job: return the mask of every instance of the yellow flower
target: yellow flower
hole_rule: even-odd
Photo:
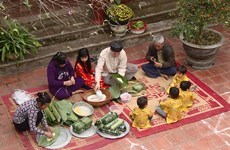
[[[118,4],[120,5],[114,4],[106,10],[106,13],[109,18],[110,19],[115,22],[126,21],[132,18],[134,14],[134,13],[131,8],[124,4]]]

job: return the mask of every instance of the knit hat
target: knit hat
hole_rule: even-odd
[[[110,46],[111,50],[115,52],[120,52],[123,48],[123,44],[122,46],[121,42],[117,41],[112,41],[110,44]]]

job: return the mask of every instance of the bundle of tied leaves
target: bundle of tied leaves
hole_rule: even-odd
[[[122,133],[126,131],[126,127],[124,123],[124,120],[120,118],[118,118],[118,116],[116,112],[110,112],[108,113],[101,118],[97,120],[96,121],[95,126],[97,126],[99,130],[100,131],[107,134],[114,136],[118,136],[122,134]]]
[[[91,119],[88,117],[84,117],[80,119],[73,124],[72,123],[73,130],[74,132],[80,134],[91,127],[92,125],[92,119]]]
[[[50,105],[45,110],[47,122],[51,125],[61,124],[62,125],[64,124],[69,126],[71,125],[78,120],[79,120],[77,116],[76,116],[72,110],[72,103],[66,100],[61,100],[63,101],[52,101]]]

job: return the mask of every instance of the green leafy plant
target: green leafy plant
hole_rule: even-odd
[[[225,0],[179,0],[177,4],[177,12],[172,15],[174,15],[178,17],[175,24],[174,25],[174,29],[172,30],[172,34],[178,36],[183,35],[184,40],[189,42],[192,43],[200,45],[208,45],[216,43],[220,40],[220,38],[217,34],[210,31],[204,30],[207,26],[215,24],[223,24],[229,27],[230,25],[230,3]]]
[[[26,54],[32,54],[37,52],[37,48],[42,45],[40,45],[40,44],[33,35],[29,33],[27,29],[21,25],[15,20],[9,19],[11,20],[6,20],[6,28],[2,27],[0,27],[0,51],[1,61],[5,62],[7,60],[14,59],[18,59],[23,60]]]
[[[136,29],[140,29],[144,27],[145,25],[144,21],[140,20],[138,20],[133,22],[132,21],[131,27]]]
[[[132,9],[126,5],[124,4],[113,4],[107,8],[105,12],[107,16],[109,21],[113,24],[119,24],[124,25],[122,24],[127,24],[130,19],[134,16],[134,13]]]

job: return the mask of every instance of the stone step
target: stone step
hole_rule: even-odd
[[[177,4],[178,0],[138,0],[138,6],[136,1],[132,3],[131,1],[128,5],[134,10],[136,10],[135,12],[135,16],[137,17],[146,16],[144,15],[149,14],[156,13],[166,11],[171,9],[175,9],[176,7],[176,2]]]
[[[29,28],[30,32],[36,35],[40,38],[43,37],[50,36],[52,37],[56,35],[61,33],[65,33],[68,34],[68,32],[73,33],[78,30],[84,29],[90,27],[94,25],[92,21],[92,10],[86,2],[85,2],[80,5],[81,7],[76,6],[71,9],[73,13],[72,15],[68,15],[68,10],[65,9],[56,11],[55,13],[45,13],[37,15],[34,15],[17,18],[19,21]],[[141,17],[148,15],[148,16],[152,15],[153,17],[148,19],[150,23],[163,18],[154,17],[154,14],[161,12],[169,11],[170,10],[175,9],[176,1],[177,0],[163,0],[159,1],[155,0],[135,0],[135,2],[131,3],[130,1],[126,4],[128,5],[134,10],[135,14],[134,18],[138,18]]]
[[[3,76],[17,72],[31,71],[33,67],[34,68],[43,66],[47,66],[48,63],[52,57],[56,52],[61,51],[65,52],[69,57],[75,57],[76,59],[77,52],[80,48],[87,47],[90,51],[91,56],[96,55],[104,48],[107,47],[112,40],[117,39],[122,40],[125,47],[129,47],[133,45],[137,45],[152,40],[152,34],[155,34],[160,32],[164,32],[171,29],[172,25],[174,21],[173,19],[168,19],[170,20],[166,20],[158,22],[148,24],[148,28],[145,33],[144,33],[140,35],[135,35],[131,33],[128,32],[124,37],[117,37],[111,36],[108,34],[103,34],[92,36],[88,38],[82,38],[78,40],[62,42],[54,45],[50,45],[43,47],[39,48],[39,50],[38,54],[32,55],[27,55],[24,60],[16,62],[14,62],[0,63],[0,75]]]
[[[32,16],[21,17],[17,19],[25,25],[29,27],[30,31],[36,35],[43,45],[43,47],[40,47],[38,53],[34,55],[27,55],[23,61],[0,63],[0,76],[10,74],[17,72],[29,71],[36,67],[47,66],[48,62],[57,51],[61,51],[66,52],[68,56],[72,57],[76,57],[77,51],[81,48],[85,47],[89,48],[91,55],[96,55],[113,40],[116,39],[123,41],[124,46],[127,47],[140,44],[147,41],[150,41],[152,38],[151,34],[155,34],[159,32],[163,32],[168,30],[172,27],[173,19],[168,13],[175,11],[175,6],[176,0],[163,0],[159,1],[155,0],[134,0],[133,4],[130,0],[125,0],[130,2],[126,4],[133,8],[136,13],[134,19],[139,19],[143,20],[148,23],[148,27],[145,33],[138,35],[133,34],[128,31],[124,37],[114,37],[109,27],[108,23],[101,25],[94,25],[89,19],[83,18],[78,15],[86,11],[86,6],[84,9],[79,7],[74,10],[79,13],[75,13],[72,15],[67,15],[66,10],[59,10],[57,11],[59,19],[54,17],[50,16],[49,17],[45,14],[40,15],[40,19],[37,15]],[[60,24],[60,18],[64,23]]]
[[[106,23],[103,25],[95,26],[90,20],[85,18],[90,18],[90,15],[86,15],[83,17],[78,15],[82,14],[86,14],[90,9],[84,0],[84,3],[81,4],[81,7],[73,7],[74,12],[71,16],[67,14],[66,9],[57,11],[53,14],[49,13],[50,15],[45,14],[35,15],[17,18],[21,22],[28,27],[31,33],[35,35],[41,42],[43,46],[54,45],[52,44],[68,41],[75,40],[81,38],[86,38],[91,36],[95,34],[103,34],[106,32],[111,32],[108,23]],[[135,12],[135,19],[142,19],[148,23],[152,23],[166,19],[166,20],[171,18],[169,15],[170,12],[175,11],[175,6],[176,0],[163,0],[159,1],[155,0],[136,0],[132,4],[131,2],[127,3]]]
[[[41,42],[43,46],[54,45],[52,44],[75,40],[83,38],[88,38],[95,35],[111,33],[108,22],[103,25],[93,26],[88,23],[83,23],[81,24],[77,24],[76,26],[66,27],[61,26],[45,31],[40,32],[36,32],[36,34],[38,38]],[[175,9],[171,9],[171,10],[164,11],[156,13],[149,14],[143,17],[133,18],[136,19],[140,19],[144,21],[149,24],[160,21],[170,19],[173,17],[169,16],[169,13],[175,11]],[[49,35],[44,36],[46,32],[49,32]]]

